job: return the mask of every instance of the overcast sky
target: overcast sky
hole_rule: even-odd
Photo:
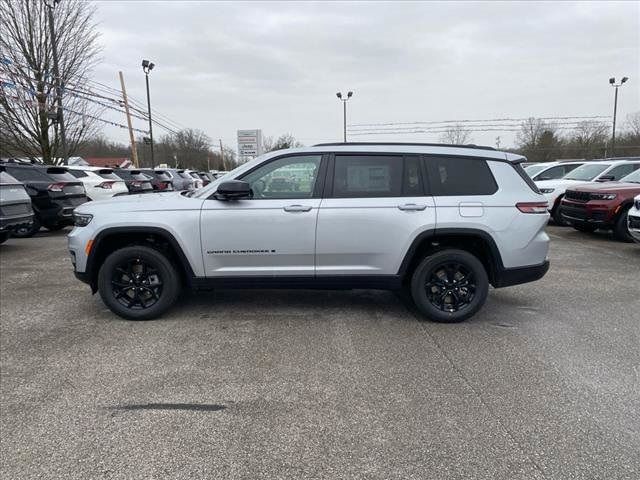
[[[342,108],[334,92],[353,90],[355,95],[348,103],[348,124],[530,117],[612,115],[613,89],[607,84],[610,76],[631,78],[620,91],[618,115],[622,121],[628,113],[640,110],[640,2],[511,2],[393,2],[321,3],[100,1],[96,3],[104,60],[96,70],[94,79],[118,88],[117,70],[123,70],[130,95],[145,101],[144,78],[140,65],[142,57],[157,63],[150,77],[153,108],[184,126],[197,128],[235,148],[236,129],[261,128],[266,136],[291,133],[306,145],[322,141],[341,141],[342,132]],[[407,135],[358,136],[352,140],[437,141],[439,133]],[[474,132],[473,142],[493,145],[498,134],[504,147],[514,144],[513,132]],[[128,138],[125,131],[111,127],[105,133],[123,143]]]

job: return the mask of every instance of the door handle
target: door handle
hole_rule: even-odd
[[[307,212],[311,210],[313,206],[297,205],[291,205],[283,207],[284,211],[289,212]]]
[[[398,208],[399,209],[403,211],[422,211],[426,209],[426,205],[412,204],[402,204],[404,205],[399,205]]]

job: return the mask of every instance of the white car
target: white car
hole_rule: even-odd
[[[597,182],[616,181],[640,168],[640,160],[617,160],[611,159],[600,161],[591,161],[573,170],[561,179],[537,181],[535,183],[539,190],[547,198],[549,206],[549,210],[555,222],[561,225],[565,224],[564,220],[560,217],[559,207],[562,199],[567,188],[580,184],[588,182]]]
[[[185,170],[185,172],[193,178],[193,181],[194,189],[198,189],[203,187],[204,186],[204,182],[203,181],[198,174],[198,172],[193,170]]]
[[[628,229],[630,234],[636,242],[640,243],[640,194],[634,198],[634,204],[630,209],[628,213]]]
[[[92,201],[105,200],[118,195],[125,195],[129,193],[125,181],[116,175],[112,169],[106,168],[86,166],[68,166],[68,171],[76,178],[83,183],[87,195]]]
[[[585,161],[554,161],[552,162],[545,162],[527,166],[524,170],[534,181],[550,180],[559,179],[565,176],[572,171],[587,162]]]

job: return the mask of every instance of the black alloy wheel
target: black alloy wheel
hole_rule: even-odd
[[[157,269],[140,258],[132,258],[126,260],[114,269],[111,281],[112,291],[115,299],[123,306],[130,309],[146,309],[151,307],[159,301],[162,293],[163,284],[162,279]]]
[[[113,312],[124,318],[134,320],[147,320],[159,317],[171,307],[176,301],[181,289],[181,278],[177,270],[169,258],[163,252],[147,246],[134,245],[119,249],[109,254],[102,264],[98,273],[98,290],[103,301]]]
[[[488,275],[482,262],[470,252],[456,249],[446,249],[434,253],[424,258],[414,271],[410,281],[411,295],[415,305],[423,316],[435,322],[448,323],[460,322],[474,315],[482,306],[487,299],[489,284]]]
[[[443,312],[460,312],[472,302],[477,288],[473,271],[466,265],[456,262],[446,261],[432,268],[427,277],[425,288],[427,297],[431,304]]]

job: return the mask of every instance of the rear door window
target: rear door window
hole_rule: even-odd
[[[426,166],[433,196],[460,196],[483,195],[491,195],[497,192],[498,186],[489,167],[484,159],[478,158],[448,157],[425,157]]]
[[[402,196],[403,172],[403,157],[388,155],[336,155],[333,180],[333,197],[340,198],[397,197]],[[407,181],[410,188],[418,188],[415,178]]]
[[[625,164],[623,165],[619,165],[613,168],[603,175],[607,177],[611,176],[613,181],[618,181],[623,177],[633,172],[637,167],[636,165],[632,164]]]
[[[69,172],[72,175],[76,178],[80,178],[87,177],[87,175],[84,171],[80,170],[70,169]]]

